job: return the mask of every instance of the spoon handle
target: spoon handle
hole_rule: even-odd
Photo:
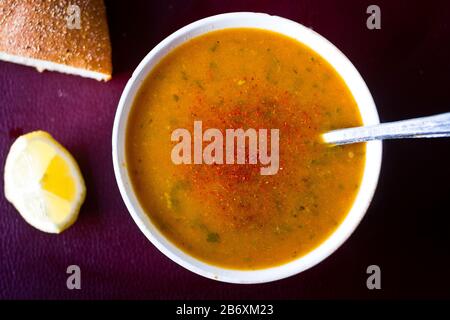
[[[335,130],[328,132],[322,135],[323,140],[327,143],[338,145],[362,142],[374,140],[394,139],[413,138],[425,138],[450,137],[450,112],[437,115],[386,123],[376,125]]]

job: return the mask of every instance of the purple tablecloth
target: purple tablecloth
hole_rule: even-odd
[[[248,1],[110,1],[106,2],[112,42],[114,73],[112,81],[107,83],[49,72],[41,74],[30,68],[0,61],[0,170],[2,177],[5,158],[11,144],[18,135],[37,129],[48,130],[71,151],[79,163],[87,184],[87,197],[76,224],[60,235],[45,234],[29,226],[6,200],[0,195],[0,298],[44,298],[85,299],[99,298],[210,299],[269,298],[282,299],[317,298],[450,298],[450,169],[450,140],[386,141],[381,179],[374,200],[361,224],[347,242],[330,257],[317,266],[299,275],[272,283],[257,285],[234,285],[221,283],[198,276],[175,264],[158,251],[137,228],[123,204],[114,177],[111,155],[111,134],[114,115],[120,95],[133,70],[149,50],[175,30],[197,19],[219,13],[237,11],[261,11],[286,17],[311,27],[326,37],[345,53],[359,70],[371,90],[383,121],[387,121],[449,111],[450,107],[450,7],[449,3],[434,1],[421,4],[409,1],[376,1],[381,8],[382,30],[367,30],[366,25],[368,1]],[[367,290],[366,285],[366,267],[374,263],[381,267],[382,290]],[[66,285],[66,268],[73,263],[81,267],[81,290],[67,290]]]

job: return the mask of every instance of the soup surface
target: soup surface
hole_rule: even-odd
[[[299,42],[279,34],[263,30],[246,28],[214,31],[193,39],[175,49],[162,60],[147,77],[135,99],[127,125],[126,152],[126,163],[136,195],[147,214],[162,233],[183,251],[210,264],[233,269],[260,269],[283,264],[304,255],[319,245],[332,233],[343,220],[351,207],[359,188],[365,161],[365,144],[331,147],[320,143],[320,134],[333,128],[359,126],[362,122],[356,103],[342,79],[322,57]],[[176,143],[171,140],[171,133],[178,128],[187,128],[192,134],[194,121],[202,121],[203,129],[216,128],[222,131],[231,128],[279,129],[279,171],[272,175],[260,175],[260,164],[173,164],[170,154]]]

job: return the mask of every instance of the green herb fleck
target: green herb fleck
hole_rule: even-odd
[[[207,237],[207,241],[213,243],[215,243],[220,242],[220,238],[219,234],[214,232],[209,232],[211,233],[208,233]]]
[[[201,81],[200,80],[196,80],[195,83],[201,90],[204,90],[204,87]]]
[[[212,52],[215,52],[217,50],[220,43],[220,41],[216,41],[210,48],[211,53]]]

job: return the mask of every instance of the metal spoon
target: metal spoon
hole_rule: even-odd
[[[327,143],[338,145],[362,142],[374,140],[413,138],[425,138],[450,137],[450,112],[437,115],[412,119],[386,123],[376,125],[350,128],[341,129],[335,130],[322,134],[322,139]]]

